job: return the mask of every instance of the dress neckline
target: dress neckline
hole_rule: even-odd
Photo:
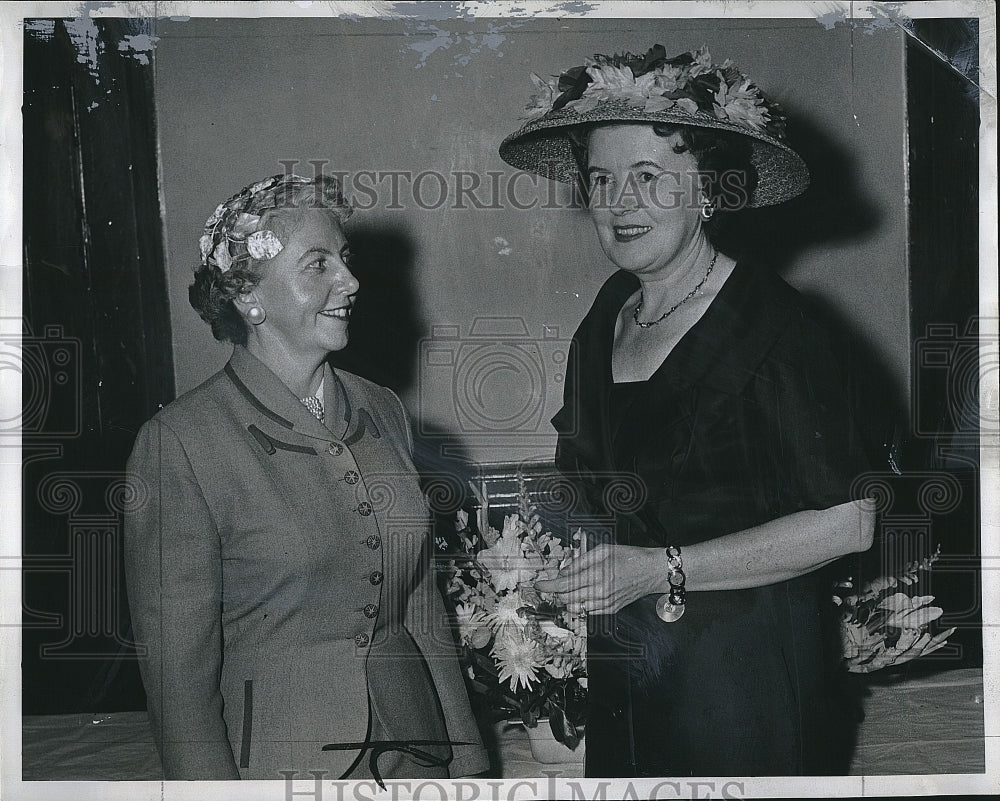
[[[731,297],[747,280],[748,270],[737,260],[733,268],[703,314],[679,339],[648,378],[634,381],[614,381],[612,365],[615,327],[619,315],[625,303],[634,291],[634,286],[626,287],[624,296],[613,298],[614,315],[610,315],[610,331],[608,357],[606,361],[608,382],[613,387],[620,387],[648,385],[666,372],[673,363],[691,358],[685,354],[690,350],[696,352],[702,345],[710,343],[712,329],[717,319],[724,321],[723,313],[726,307],[730,307],[732,303]],[[682,354],[675,358],[679,350]]]

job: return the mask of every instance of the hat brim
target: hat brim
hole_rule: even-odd
[[[519,130],[505,138],[499,148],[500,157],[511,166],[562,182],[576,182],[579,174],[567,131],[574,127],[606,123],[663,123],[721,130],[747,136],[752,142],[751,163],[757,174],[757,185],[745,204],[750,207],[774,205],[795,197],[805,191],[809,184],[809,171],[802,159],[784,143],[749,126],[717,119],[700,112],[694,115],[674,109],[656,112],[647,112],[623,102],[607,101],[582,114],[566,108],[550,111],[536,119],[530,120]]]

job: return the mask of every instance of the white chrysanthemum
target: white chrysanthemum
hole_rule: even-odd
[[[543,665],[537,645],[533,641],[526,639],[515,631],[498,637],[491,652],[498,664],[501,682],[509,681],[511,690],[516,693],[520,685],[528,690],[538,679],[537,670]]]
[[[519,614],[519,610],[527,604],[517,591],[498,597],[495,607],[484,616],[485,620],[492,629],[499,630],[508,627],[524,628],[529,620]]]

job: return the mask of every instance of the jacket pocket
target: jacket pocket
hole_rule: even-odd
[[[248,768],[249,766],[253,712],[253,680],[246,680],[244,683],[244,698],[242,731],[239,768]]]

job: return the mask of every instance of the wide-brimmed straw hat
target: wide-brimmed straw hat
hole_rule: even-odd
[[[537,90],[528,106],[525,125],[500,143],[499,155],[512,166],[559,181],[574,182],[580,176],[567,131],[574,127],[607,123],[668,123],[726,131],[750,137],[752,145],[751,162],[757,173],[757,182],[745,205],[753,207],[773,205],[801,194],[809,185],[809,172],[804,162],[784,141],[784,119],[776,103],[770,102],[752,82],[729,61],[714,65],[706,47],[668,59],[662,46],[656,45],[643,56],[627,53],[610,56],[597,55],[583,66],[575,67],[548,81],[532,74]]]

